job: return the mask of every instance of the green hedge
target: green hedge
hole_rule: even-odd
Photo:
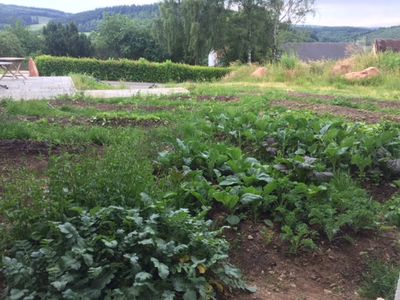
[[[73,73],[79,73],[91,75],[101,80],[121,80],[141,82],[165,82],[204,81],[219,79],[231,71],[227,68],[220,68],[197,66],[193,66],[169,62],[161,63],[154,63],[145,61],[119,60],[101,60],[89,58],[74,58],[64,57],[38,56],[35,61],[41,76],[64,76]]]

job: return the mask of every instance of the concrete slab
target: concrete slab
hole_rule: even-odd
[[[163,88],[164,86],[160,84],[156,83],[138,82],[133,82],[113,81],[102,81],[102,82],[111,86],[116,87],[120,89],[139,89],[158,88]],[[120,87],[122,86],[123,88]]]
[[[9,78],[5,78],[0,81],[0,85],[6,85],[8,89],[0,88],[0,99],[26,100],[30,100],[53,99],[60,96],[67,95],[71,96],[75,94],[76,90],[73,82],[70,77],[30,77],[24,80],[20,79],[17,80]]]
[[[96,98],[123,98],[137,96],[160,96],[164,95],[183,94],[188,94],[190,93],[187,89],[183,88],[149,88],[145,89],[137,89],[115,90],[92,90],[82,91],[85,96]]]

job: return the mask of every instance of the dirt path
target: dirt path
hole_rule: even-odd
[[[60,117],[50,117],[26,116],[17,117],[17,121],[28,122],[41,122],[45,121],[49,124],[54,124],[64,126],[90,126],[113,127],[134,127],[151,128],[166,125],[168,122],[164,120],[148,119],[149,120],[144,119],[142,120],[138,119],[122,118],[96,118],[78,117],[74,118]]]
[[[330,114],[346,118],[353,121],[359,121],[368,123],[373,124],[378,123],[384,121],[400,122],[400,116],[392,115],[380,112],[375,112],[339,106],[324,104],[315,104],[307,103],[299,101],[281,100],[274,100],[269,103],[275,107],[285,107],[289,109],[296,110],[306,110],[314,112],[320,115]]]
[[[68,107],[79,108],[86,109],[84,108],[94,109],[107,112],[110,111],[126,111],[130,112],[140,110],[148,112],[169,111],[173,111],[177,108],[170,106],[165,106],[143,105],[122,104],[100,103],[96,103],[84,101],[73,101],[58,100],[49,102],[49,106],[57,108]]]
[[[371,100],[360,98],[346,98],[330,95],[323,95],[307,93],[289,92],[288,94],[290,98],[297,99],[302,99],[306,100],[313,99],[323,101],[332,101],[336,99],[342,99],[350,102],[356,104],[372,104],[382,109],[387,109],[400,110],[400,101],[394,101],[396,100],[390,101],[385,100],[369,99]]]
[[[396,239],[400,238],[399,232],[387,233],[387,236],[379,236],[371,233],[355,237],[355,243],[351,244],[343,241],[332,244],[322,242],[319,250],[313,253],[301,253],[294,256],[288,254],[286,249],[280,240],[279,233],[269,229],[264,224],[254,224],[250,222],[246,222],[240,225],[238,232],[227,232],[227,237],[232,246],[231,257],[232,262],[241,269],[248,280],[249,284],[257,286],[257,292],[253,294],[232,295],[226,299],[233,300],[244,300],[251,299],[258,300],[273,299],[297,300],[301,299],[316,300],[361,299],[358,293],[360,282],[368,260],[375,259],[386,261],[400,261],[400,251],[396,244]]]

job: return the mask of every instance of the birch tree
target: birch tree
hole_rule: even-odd
[[[315,0],[270,0],[269,6],[271,10],[273,23],[273,47],[272,51],[274,60],[278,59],[279,55],[279,51],[278,38],[281,25],[287,23],[285,24],[291,25],[298,24],[304,21],[307,15],[314,13],[314,8]]]

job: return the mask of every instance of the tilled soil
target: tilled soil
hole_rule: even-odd
[[[0,193],[2,193],[3,189],[1,185],[1,180],[5,180],[13,176],[13,172],[21,168],[25,169],[40,175],[45,173],[47,169],[50,156],[55,155],[60,155],[63,153],[82,153],[90,149],[98,149],[95,151],[100,151],[100,146],[94,145],[83,145],[79,146],[61,145],[52,145],[46,142],[33,141],[29,140],[0,140]]]
[[[85,151],[89,148],[100,147],[93,145],[73,146],[68,145],[55,145],[45,142],[26,140],[0,140],[0,170],[4,174],[5,171],[11,169],[9,168],[15,169],[19,166],[26,165],[34,170],[41,170],[46,169],[49,156],[54,155],[59,155],[63,153],[81,153]]]
[[[391,101],[383,100],[369,100],[361,98],[342,98],[345,100],[355,104],[372,104],[382,109],[387,109],[400,110],[400,101],[394,101],[396,100]],[[334,100],[338,98],[337,96],[329,95],[323,95],[307,93],[291,92],[288,93],[288,94],[290,98],[297,99],[302,99],[306,100],[313,99],[324,101],[330,101]]]
[[[23,117],[18,117],[18,121],[22,121],[35,122],[44,121],[50,124],[54,124],[64,126],[93,126],[116,127],[139,127],[148,128],[166,125],[168,121],[162,120],[154,120],[148,119],[141,120],[126,118],[93,118],[79,117],[75,118],[57,117],[52,117],[46,118],[35,116],[25,116]]]
[[[283,100],[274,100],[270,102],[272,106],[277,107],[285,107],[289,109],[296,110],[305,110],[314,112],[320,115],[329,114],[338,116],[343,117],[352,121],[366,122],[372,124],[378,123],[384,121],[400,122],[400,116],[392,115],[380,112],[375,112],[363,110],[356,109],[347,107],[323,104],[314,104],[297,101]]]
[[[373,199],[382,203],[387,201],[390,200],[393,196],[399,192],[399,188],[394,185],[393,183],[389,182],[382,182],[378,184],[376,184],[370,181],[363,181],[362,185],[366,191],[370,194]]]
[[[248,280],[249,285],[257,286],[257,292],[253,294],[241,293],[227,296],[226,299],[244,300],[251,299],[263,300],[268,299],[286,299],[290,300],[307,299],[319,300],[324,299],[361,299],[357,292],[367,263],[371,259],[394,262],[400,260],[400,250],[396,243],[400,236],[398,232],[387,233],[384,237],[372,233],[356,236],[354,245],[343,241],[332,244],[322,243],[319,250],[313,253],[302,253],[295,255],[289,255],[285,245],[280,241],[279,233],[261,224],[256,224],[248,221],[241,224],[237,232],[230,230],[226,235],[231,244],[231,262],[240,268]]]
[[[86,108],[90,108],[105,112],[110,111],[125,111],[130,112],[139,110],[148,112],[169,111],[174,111],[176,107],[166,106],[142,105],[120,104],[96,103],[89,102],[83,101],[74,101],[57,100],[48,103],[50,107],[55,107],[59,108],[63,107]]]

